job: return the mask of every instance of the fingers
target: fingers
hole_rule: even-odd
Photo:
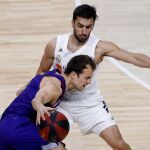
[[[49,111],[54,111],[55,109],[55,108],[43,106],[43,107],[40,108],[38,112],[37,110],[37,113],[36,124],[40,124],[41,120],[41,117],[44,121],[45,119],[45,115],[46,113],[49,117],[50,115]]]
[[[45,120],[45,116],[43,115],[46,113],[42,113],[41,116],[42,119]]]
[[[46,115],[50,116],[50,114],[48,110],[45,114],[48,114]]]
[[[40,124],[41,117],[39,113],[37,111],[36,123],[36,125]]]

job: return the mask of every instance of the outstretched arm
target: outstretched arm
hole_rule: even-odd
[[[130,52],[121,48],[118,47],[118,46],[111,42],[103,41],[101,42],[99,42],[97,50],[98,52],[102,53],[101,55],[103,56],[107,56],[115,58],[115,59],[123,61],[140,67],[146,68],[150,68],[150,57],[145,55],[141,53],[136,53]]]

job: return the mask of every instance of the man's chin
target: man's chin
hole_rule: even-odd
[[[85,39],[86,38],[82,39],[84,38],[81,39],[81,38],[77,40],[81,43],[85,43],[87,40],[87,38]]]
[[[84,90],[83,86],[82,88],[78,89],[78,91],[83,91]]]

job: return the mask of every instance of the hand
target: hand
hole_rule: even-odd
[[[49,111],[54,111],[55,109],[56,108],[48,107],[47,107],[42,104],[41,103],[38,107],[37,111],[36,124],[40,124],[41,116],[43,120],[45,120],[45,116],[43,115],[47,114],[49,117],[50,115]]]
[[[49,117],[50,115],[49,111],[53,111],[56,109],[51,107],[46,107],[45,105],[41,103],[36,101],[37,100],[33,100],[32,103],[32,105],[35,111],[36,110],[37,111],[36,124],[40,124],[41,116],[44,121],[45,119],[44,113],[45,115],[46,113]]]

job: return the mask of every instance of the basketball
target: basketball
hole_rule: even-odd
[[[57,111],[52,111],[51,113],[50,111],[50,116],[49,116],[45,114],[45,120],[41,119],[41,122],[39,126],[38,124],[39,133],[44,140],[52,142],[57,142],[61,141],[66,137],[69,132],[69,123],[66,117],[61,113]]]

